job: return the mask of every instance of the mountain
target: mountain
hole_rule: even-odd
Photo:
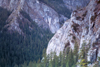
[[[32,0],[15,0],[17,1],[11,0],[0,0],[0,32],[0,67],[14,67],[15,64],[19,65],[25,62],[33,61],[37,61],[40,57],[41,60],[42,56],[42,53],[43,49],[47,47],[47,44],[50,39],[53,35],[54,32],[58,29],[59,29],[59,21],[58,14],[51,8],[42,3],[38,3],[38,1]],[[48,27],[51,26],[51,29]],[[53,29],[52,30],[52,31],[49,30]],[[49,22],[50,20],[50,24]]]
[[[17,23],[13,23],[12,21],[12,23],[6,22],[6,21],[10,15],[12,13],[10,12],[6,9],[2,8],[0,8],[0,67],[14,67],[15,64],[19,65],[24,63],[25,62],[36,61],[40,58],[41,60],[42,56],[42,53],[43,49],[47,47],[47,44],[50,39],[53,35],[49,30],[50,29],[44,30],[42,29],[44,28],[39,27],[35,22],[31,20],[28,14],[22,11],[20,12],[27,17],[27,19],[23,18],[22,19],[21,21],[18,17],[15,21],[17,20],[19,24],[19,25]],[[15,29],[17,30],[20,31],[21,28],[21,32],[22,31],[24,32],[20,33],[16,31],[15,32]],[[11,23],[12,27],[12,30],[11,27],[7,25],[10,25]],[[28,19],[31,21],[26,20]],[[18,25],[18,29],[17,26],[17,24]],[[15,24],[16,26],[13,25]],[[15,28],[14,30],[13,27],[14,28]],[[9,30],[10,28],[11,30]]]
[[[64,3],[67,8],[73,11],[83,7],[87,6],[87,4],[91,1],[89,0],[63,0]]]
[[[71,18],[69,20],[65,21],[64,25],[62,26],[52,38],[49,42],[48,45],[46,52],[47,55],[52,54],[50,53],[55,52],[58,57],[61,51],[62,53],[68,49],[66,48],[70,48],[70,50],[75,51],[75,47],[77,44],[78,48],[78,54],[80,57],[78,60],[78,61],[81,65],[81,61],[82,63],[85,58],[85,62],[86,60],[88,63],[89,61],[88,66],[92,67],[92,66],[97,64],[98,61],[100,61],[99,57],[100,59],[100,25],[99,27],[100,23],[100,0],[91,0],[89,4],[84,8],[83,8],[73,11],[72,15],[71,13]],[[84,55],[85,57],[84,59],[83,57]],[[95,65],[94,67],[96,67]]]
[[[25,19],[29,21],[25,15],[22,15],[22,13],[23,11],[27,13],[30,17],[32,20],[33,21],[35,21],[38,25],[39,26],[45,29],[49,29],[52,33],[55,33],[60,27],[65,20],[70,17],[71,11],[72,10],[67,9],[71,7],[68,6],[66,7],[65,3],[69,2],[69,1],[57,0],[58,1],[54,0],[38,0],[40,1],[36,0],[20,0],[16,1],[10,0],[1,0],[0,3],[0,7],[4,8],[12,12],[7,20],[7,22],[11,23],[6,26],[9,26],[9,30],[13,30],[12,29],[18,32],[20,33],[18,34],[23,34],[23,31],[19,28],[18,24],[19,26],[18,19],[17,21],[18,17],[20,20]],[[73,6],[77,6],[77,3],[81,3],[79,4],[83,3],[82,4],[80,7],[80,8],[86,5],[87,5],[87,3],[90,1],[88,0],[85,0],[81,1],[70,1],[71,3],[68,4]],[[73,4],[72,3],[74,3],[75,2],[75,5]],[[85,5],[83,5],[84,3]],[[15,25],[15,29],[14,27]]]
[[[10,24],[6,26],[9,26],[9,30],[13,30],[11,29],[14,28],[12,29],[20,33],[24,32],[22,31],[21,30],[18,26],[19,24],[17,19],[19,18],[20,20],[25,19],[29,21],[30,20],[26,18],[28,17],[22,15],[21,11],[23,11],[27,13],[30,17],[32,20],[33,21],[35,21],[38,25],[39,26],[45,29],[51,29],[49,30],[53,33],[57,32],[55,31],[58,30],[60,26],[59,23],[59,17],[57,13],[57,12],[54,11],[54,10],[43,3],[38,1],[39,0],[21,0],[17,1],[9,0],[1,0],[0,2],[0,6],[9,10],[12,12],[7,20],[7,22],[11,23]],[[12,27],[15,26],[16,28]]]
[[[62,15],[68,18],[70,18],[71,12],[77,9],[87,6],[87,4],[91,1],[89,0],[81,0],[83,1],[77,0],[39,0],[39,1],[44,3],[52,8],[60,15]]]
[[[69,18],[72,11],[67,7],[66,6],[64,1],[60,0],[0,0],[0,67],[14,67],[15,64],[20,65],[24,63],[24,62],[29,63],[31,61],[36,61],[36,63],[38,59],[42,59],[42,54],[43,49],[47,48],[47,44],[48,42],[51,38],[63,24],[63,22]],[[84,1],[83,1],[84,3],[86,2]]]

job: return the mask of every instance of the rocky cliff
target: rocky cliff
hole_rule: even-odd
[[[51,32],[54,33],[58,30],[60,26],[59,21],[59,17],[57,13],[57,12],[54,11],[54,10],[43,3],[38,1],[39,0],[0,0],[0,7],[6,8],[7,9],[11,11],[12,11],[12,12],[7,21],[8,23],[9,21],[9,24],[5,26],[9,26],[9,30],[14,30],[20,33],[20,34],[24,31],[21,31],[21,29],[19,27],[18,17],[20,20],[26,19],[24,20],[31,21],[26,18],[28,17],[23,16],[22,15],[20,12],[23,11],[27,13],[33,21],[35,21],[38,25],[39,26],[45,29],[50,29]]]
[[[66,4],[64,5],[71,10],[74,10],[87,6],[87,4],[91,1],[89,0],[64,0],[62,1]]]
[[[65,0],[61,1],[50,1],[50,5],[49,3],[45,3],[45,1],[43,0],[0,0],[0,7],[6,8],[8,10],[12,12],[7,21],[8,22],[10,23],[7,25],[6,26],[10,28],[7,30],[14,30],[18,32],[20,33],[18,34],[22,34],[24,32],[19,28],[19,24],[18,19],[19,17],[21,21],[23,19],[30,21],[29,19],[26,18],[28,17],[22,16],[23,15],[19,12],[23,11],[27,13],[30,17],[33,20],[31,21],[35,21],[38,25],[39,26],[45,29],[49,29],[52,33],[54,33],[61,27],[59,26],[63,24],[62,21],[65,21],[67,18],[68,17],[69,19],[71,11],[67,9],[68,8],[74,10],[74,8],[75,8],[75,10],[77,6],[83,7],[86,6],[89,1],[90,0],[76,1],[72,0],[72,1]],[[73,8],[69,7],[71,6],[73,7]],[[67,7],[66,9],[65,4]],[[75,1],[75,5],[74,3]],[[84,4],[85,2],[85,6]],[[74,6],[76,7],[74,7],[72,6]],[[81,4],[78,4],[79,3]]]
[[[76,42],[79,48],[78,50],[79,56],[81,53],[81,51],[83,47],[87,48],[88,49],[86,53],[87,55],[87,61],[91,62],[92,63],[93,63],[98,60],[98,59],[100,56],[100,6],[99,8],[100,4],[100,0],[91,0],[89,4],[84,8],[78,9],[80,10],[76,10],[71,14],[71,18],[64,23],[64,24],[57,32],[52,38],[49,42],[48,44],[47,51],[46,50],[47,55],[51,53],[52,52],[56,52],[56,56],[57,55],[61,54],[59,53],[62,52],[68,47],[70,47],[70,49],[74,50],[75,44]]]

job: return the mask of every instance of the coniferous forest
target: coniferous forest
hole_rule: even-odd
[[[75,41],[75,37],[73,38],[75,43],[74,46],[74,50],[72,50],[71,51],[70,46],[65,47],[63,52],[60,52],[59,56],[56,55],[56,52],[53,52],[48,55],[46,55],[46,53],[47,45],[50,40],[54,34],[52,34],[47,28],[46,30],[41,27],[38,26],[30,17],[25,11],[21,10],[20,13],[22,16],[26,19],[20,20],[18,17],[19,28],[22,30],[23,34],[19,34],[19,32],[17,31],[12,30],[8,30],[9,26],[6,26],[10,24],[10,22],[7,22],[8,17],[9,17],[12,12],[0,7],[0,67],[77,67],[77,65],[81,65],[78,67],[87,67],[88,64],[92,64],[94,62],[91,62],[87,61],[87,54],[89,50],[90,46],[89,47],[85,47],[86,45],[86,43],[83,43],[79,53],[79,46],[76,40]],[[40,0],[44,3],[47,4],[51,7],[57,12],[69,18],[69,16],[71,11],[66,11],[68,10],[63,7],[56,4],[59,4],[64,3],[60,0]],[[93,66],[96,67],[100,67],[99,62],[98,62]],[[30,23],[24,20],[27,19],[28,19]],[[72,26],[76,31],[76,27],[74,25],[74,27]],[[53,1],[57,1],[56,3]],[[58,6],[58,8],[54,8],[57,7]],[[99,59],[100,61],[100,56]],[[22,23],[23,22],[25,23]]]
[[[32,22],[31,26],[35,28],[30,31],[30,30],[28,26],[30,24],[26,23],[25,22],[24,27],[21,22],[22,21],[19,21],[20,25],[19,25],[23,32],[24,32],[24,36],[20,35],[18,32],[8,33],[10,32],[6,29],[8,28],[4,28],[5,25],[9,23],[10,22],[6,22],[6,21],[8,17],[8,16],[12,13],[6,10],[7,9],[0,8],[0,20],[1,18],[0,23],[0,67],[76,67],[77,62],[79,57],[77,51],[78,53],[78,47],[76,44],[74,52],[68,48],[66,48],[66,52],[61,52],[59,56],[56,56],[56,53],[51,53],[51,54],[47,56],[45,50],[46,52],[47,45],[50,39],[53,35],[49,30],[43,30],[42,28],[38,27],[36,23],[32,21],[28,14],[23,11],[20,12],[23,16]],[[84,58],[83,56],[82,61],[80,64],[84,67],[86,67],[87,63],[85,60],[85,56]],[[82,52],[80,52],[84,54],[86,53]]]
[[[66,52],[62,52],[65,54],[60,53],[59,57],[58,55],[57,57],[55,53],[51,53],[48,57],[46,54],[45,50],[47,46],[48,42],[53,35],[50,31],[42,30],[42,29],[38,27],[36,23],[32,21],[31,20],[28,14],[23,11],[20,12],[23,16],[32,22],[32,24],[31,24],[34,28],[34,29],[30,31],[30,30],[27,23],[25,23],[24,27],[21,22],[22,21],[19,21],[20,25],[20,27],[23,31],[25,34],[25,36],[20,35],[18,32],[10,33],[9,32],[8,30],[7,32],[7,28],[4,28],[5,25],[9,23],[10,22],[6,22],[6,21],[8,17],[8,16],[12,13],[6,10],[7,9],[0,8],[0,20],[1,18],[0,23],[0,67],[75,67],[76,65],[77,60],[78,58],[77,54],[77,50],[75,52],[72,52],[68,47]],[[42,38],[41,36],[40,34],[42,34]],[[77,48],[77,47],[76,45],[76,50]]]
[[[76,45],[73,53],[72,49],[71,51],[69,47],[65,49],[67,50],[64,52],[60,52],[59,56],[57,56],[55,52],[52,53],[47,56],[44,48],[43,53],[43,55],[42,53],[43,58],[38,60],[37,62],[33,61],[35,62],[31,61],[29,63],[23,62],[25,63],[19,66],[24,67],[77,67],[75,66],[80,63],[77,63],[78,60],[78,56],[79,58],[78,53],[78,48],[77,50],[78,47],[76,43]],[[15,67],[20,67],[17,65],[15,65]],[[82,65],[82,67],[87,67],[84,65]],[[84,63],[85,62],[81,63],[84,64]],[[62,53],[63,53],[63,54],[62,55]]]
[[[23,11],[20,12],[24,17],[28,19],[32,22],[31,26],[34,27],[32,30],[30,30],[28,25],[30,24],[26,23],[25,22],[24,27],[21,22],[22,21],[19,21],[20,25],[19,26],[22,30],[24,32],[24,36],[19,34],[18,32],[14,31],[13,33],[8,31],[7,27],[6,29],[5,26],[7,24],[9,24],[9,22],[6,22],[7,19],[11,13],[12,12],[7,11],[6,9],[0,8],[0,67],[14,67],[15,65],[19,65],[24,63],[25,62],[29,63],[31,61],[36,61],[36,63],[39,58],[42,59],[42,53],[43,49],[47,47],[48,42],[53,35],[49,30],[43,30],[42,28],[38,27],[36,23],[32,21],[31,20],[28,14]]]

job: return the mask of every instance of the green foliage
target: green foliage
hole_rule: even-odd
[[[81,59],[80,66],[83,67],[87,67],[87,63],[88,64],[86,60],[85,59]]]
[[[81,67],[87,67],[88,61],[87,63],[87,59],[88,47],[87,49],[86,44],[85,41],[82,45],[82,46],[79,58],[81,59],[81,62],[79,63]]]
[[[82,46],[80,54],[80,57],[78,58],[82,59],[86,59],[87,58],[88,48],[86,47],[86,43],[83,43]]]
[[[59,57],[58,55],[57,57],[54,51],[54,53],[50,53],[53,55],[50,55],[54,57],[47,59],[48,57],[47,56],[45,57],[44,58],[40,63],[36,63],[36,67],[72,67],[76,67],[76,62],[74,62],[74,58],[75,59],[73,54],[74,54],[71,50],[67,56],[64,54],[60,53]],[[24,65],[28,67],[29,67],[29,63],[28,65],[24,64],[22,65]],[[34,63],[33,62],[33,64],[34,64]],[[38,66],[38,65],[39,65],[40,66]],[[34,67],[34,66],[33,65],[33,67]]]
[[[20,65],[20,64],[23,64],[24,62],[28,64],[30,61],[37,61],[40,58],[41,59],[42,58],[42,52],[44,48],[46,48],[47,47],[48,42],[53,35],[49,30],[43,30],[42,28],[38,27],[38,25],[35,22],[32,21],[27,13],[25,13],[24,11],[21,12],[25,18],[30,19],[31,22],[30,24],[24,20],[21,21],[20,19],[17,20],[19,21],[19,26],[22,30],[24,33],[23,37],[22,35],[19,35],[19,33],[18,32],[11,33],[7,32],[7,29],[3,29],[4,26],[8,23],[5,22],[6,21],[9,15],[9,12],[4,9],[2,9],[0,8],[0,10],[1,12],[0,12],[0,17],[2,20],[0,20],[1,22],[0,22],[0,65],[1,67],[14,67],[14,65]],[[4,17],[2,16],[3,14],[7,14],[7,17],[5,16]],[[3,12],[8,12],[8,13],[3,13]],[[29,28],[29,25],[32,29]],[[3,13],[1,16],[1,13]],[[1,29],[2,29],[2,32],[1,32]],[[5,19],[3,20],[3,18]],[[24,24],[23,22],[25,22]],[[38,66],[39,66],[39,63]],[[26,66],[26,65],[25,65]]]
[[[74,49],[75,47],[74,51],[76,49],[76,51],[73,52],[72,50],[69,49],[71,48],[67,48],[66,50],[66,54],[65,51],[63,54],[61,51],[58,57],[55,52],[50,52],[52,53],[48,56],[46,55],[45,50],[44,48],[43,52],[43,56],[42,54],[43,58],[40,63],[36,62],[38,63],[31,62],[30,61],[28,65],[25,66],[30,67],[29,65],[31,63],[31,65],[34,64],[36,65],[31,67],[76,67],[76,62],[77,64],[78,59],[76,59],[78,58],[77,53],[78,55],[78,51],[77,47],[78,48],[77,44],[78,45],[76,41],[75,45]],[[75,57],[77,56],[77,58]],[[76,53],[76,54],[75,55],[75,53]],[[24,63],[24,65],[25,65],[25,64]]]
[[[98,57],[99,62],[100,61],[100,57]]]
[[[43,51],[43,49],[47,47],[47,44],[51,37],[53,36],[50,31],[46,30],[41,29],[43,28],[38,27],[36,23],[31,20],[28,14],[23,11],[22,10],[21,14],[30,21],[31,21],[31,24],[27,23],[28,22],[24,23],[22,22],[24,21],[19,20],[20,25],[19,26],[22,30],[24,32],[24,36],[20,35],[16,32],[11,34],[9,34],[9,32],[3,30],[4,25],[8,24],[5,22],[9,15],[10,15],[8,11],[7,17],[3,17],[1,14],[0,18],[4,18],[6,20],[2,20],[2,22],[0,22],[1,25],[0,26],[1,27],[0,30],[2,29],[2,32],[0,32],[0,67],[76,67],[76,64],[78,60],[78,47],[76,42],[75,45],[75,50],[73,51],[68,48],[67,49],[66,53],[60,53],[60,55],[58,56],[56,56],[55,52],[50,54],[49,58],[48,56],[46,56],[45,52],[46,50]],[[87,52],[85,51],[83,51],[84,50],[86,49],[84,48],[83,47],[82,54],[82,61],[81,65],[86,65],[87,63],[88,62],[83,62],[83,61],[86,57],[85,53]],[[29,26],[33,28],[31,30],[29,27]],[[2,26],[3,21],[4,23]],[[44,57],[44,59],[41,58]]]

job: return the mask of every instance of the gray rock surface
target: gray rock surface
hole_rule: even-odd
[[[99,50],[97,49],[100,49],[100,6],[99,8],[100,4],[100,0],[91,0],[91,2],[86,7],[75,11],[71,14],[71,18],[64,23],[64,24],[57,32],[52,38],[49,42],[48,45],[47,50],[46,52],[48,56],[51,52],[56,52],[56,55],[59,55],[60,52],[62,52],[68,47],[73,50],[74,48],[75,42],[77,42],[77,44],[79,47],[79,52],[77,53],[80,53],[80,49],[81,50],[84,43],[86,43],[85,46],[85,47],[89,48],[89,51],[86,52],[91,54],[89,56],[88,60],[89,59],[91,63],[96,61],[98,56],[100,56],[99,54]]]
[[[87,60],[90,62],[91,62],[91,64],[95,62],[97,58],[97,49],[95,48],[91,48],[88,52]]]
[[[19,24],[17,20],[18,16],[20,18],[22,18],[22,15],[20,13],[21,10],[26,12],[31,18],[31,19],[37,23],[38,25],[39,26],[45,28],[43,29],[48,29],[53,33],[54,33],[59,29],[61,24],[64,24],[62,23],[58,23],[64,21],[67,19],[65,16],[61,15],[59,17],[59,15],[55,10],[43,3],[38,1],[39,0],[0,0],[0,7],[2,7],[8,9],[10,12],[11,10],[13,14],[11,14],[8,20],[14,19],[8,23],[12,23],[12,25],[9,24],[10,27],[9,30],[13,30],[11,29],[18,31],[20,34],[21,30],[18,26]],[[68,8],[72,9],[73,11],[75,7],[76,10],[77,5],[81,7],[85,6],[88,2],[90,0],[84,0],[80,1],[76,0],[78,1],[70,0],[72,1],[67,0],[63,0],[67,7]],[[76,6],[72,8],[70,8],[70,5],[72,6]],[[15,29],[14,26],[18,28]],[[24,19],[26,19],[25,16]],[[83,4],[86,3],[85,5]],[[17,26],[16,25],[17,23]]]
[[[13,20],[8,23],[12,22],[11,23],[13,24],[9,26],[13,26],[8,29],[12,29],[12,28],[16,30],[19,28],[16,29],[12,27],[14,26],[19,27],[15,24],[16,22],[18,26],[18,23],[16,19],[17,18],[19,17],[20,19],[22,17],[20,13],[21,10],[26,12],[31,18],[32,20],[36,22],[39,26],[44,28],[45,29],[50,29],[51,32],[54,33],[58,30],[60,26],[59,21],[59,17],[57,13],[57,12],[54,11],[54,10],[43,3],[38,1],[39,0],[0,0],[0,7],[6,8],[7,9],[11,11],[12,11],[12,13],[8,19],[9,20]]]
[[[63,0],[64,4],[65,2],[66,7],[70,9],[70,10],[74,10],[87,6],[87,4],[88,4],[90,0]]]

